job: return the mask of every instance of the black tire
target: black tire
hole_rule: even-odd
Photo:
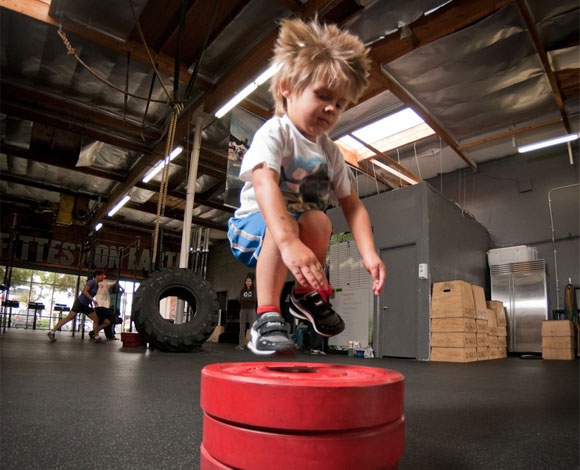
[[[151,274],[147,279],[143,280],[134,295],[132,307],[132,319],[137,330],[151,346],[162,351],[173,352],[187,352],[200,350],[203,344],[212,334],[217,324],[218,318],[218,308],[217,295],[209,283],[188,269],[176,268],[169,268]],[[187,302],[194,313],[188,323],[176,324],[162,317],[159,312],[159,301],[170,296],[174,296]]]

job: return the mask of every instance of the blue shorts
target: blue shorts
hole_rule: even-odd
[[[228,222],[228,237],[231,250],[235,257],[247,266],[255,269],[257,261],[262,245],[266,231],[266,224],[262,216],[261,212],[256,212],[245,217],[231,217]],[[293,216],[298,219],[301,214],[297,214]]]
[[[228,222],[228,232],[227,234],[231,250],[235,257],[249,267],[255,267],[257,263],[257,259],[260,251],[266,230],[266,224],[260,212],[257,212],[245,217],[231,217]]]

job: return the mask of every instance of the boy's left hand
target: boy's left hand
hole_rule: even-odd
[[[363,259],[363,264],[365,268],[370,274],[373,282],[372,285],[372,289],[375,296],[379,296],[383,289],[386,276],[386,268],[384,264],[380,258],[376,253],[374,253]]]

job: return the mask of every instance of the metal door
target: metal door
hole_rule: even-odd
[[[379,355],[384,356],[417,358],[417,303],[418,284],[417,271],[417,251],[416,244],[381,250],[381,257],[387,268],[387,276],[384,290],[379,299],[378,311]]]

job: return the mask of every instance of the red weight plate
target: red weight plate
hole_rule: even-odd
[[[238,469],[265,470],[311,470],[327,469],[340,470],[367,469],[387,469],[396,466],[403,454],[404,446],[404,420],[402,416],[395,422],[363,430],[341,432],[337,431],[318,433],[276,433],[238,427],[219,421],[204,413],[203,430],[203,444],[210,455],[223,464]]]
[[[393,422],[403,415],[404,376],[395,371],[369,367],[311,363],[221,363],[209,365],[202,369],[200,407],[207,413],[222,420],[247,426],[281,430],[348,430],[365,428]]]
[[[210,454],[202,443],[201,447],[200,458],[200,470],[233,470],[232,467],[227,466],[223,464],[217,460]]]

